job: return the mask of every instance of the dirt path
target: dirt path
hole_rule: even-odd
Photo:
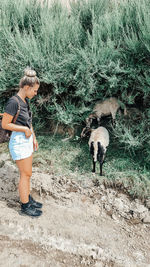
[[[0,158],[1,165],[0,172],[0,266],[5,267],[10,266],[21,267],[30,266],[49,266],[53,267],[58,266],[66,267],[81,266],[106,267],[132,267],[136,266],[143,267],[150,267],[150,241],[149,206],[145,207],[139,200],[130,201],[127,196],[112,189],[107,189],[102,185],[95,186],[95,182],[91,179],[90,181],[79,180],[78,182],[65,177],[56,177],[51,174],[46,174],[40,173],[38,169],[34,169],[32,183],[32,191],[34,196],[43,202],[43,215],[39,218],[33,219],[26,216],[20,216],[19,212],[20,206],[16,189],[18,181],[18,174],[16,168],[9,160],[5,154]]]

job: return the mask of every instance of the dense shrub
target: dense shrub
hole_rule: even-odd
[[[0,91],[1,95],[18,86],[19,80],[23,73],[23,69],[28,65],[32,67],[36,70],[41,81],[41,88],[38,97],[34,100],[34,107],[36,115],[36,123],[39,117],[43,127],[49,119],[53,119],[58,122],[62,122],[68,125],[81,124],[92,108],[95,101],[103,99],[110,96],[115,96],[119,98],[127,104],[133,104],[147,114],[140,123],[136,125],[136,131],[132,125],[120,124],[114,131],[114,135],[126,146],[132,150],[144,151],[148,163],[150,158],[149,149],[150,109],[150,71],[149,67],[150,61],[150,19],[149,15],[150,3],[148,0],[96,0],[80,1],[71,4],[71,11],[68,11],[55,1],[50,7],[46,2],[41,6],[38,1],[34,0],[27,1],[9,0],[0,0],[1,11],[0,24]],[[1,100],[1,110],[3,107],[3,100]],[[142,135],[145,136],[141,142]]]

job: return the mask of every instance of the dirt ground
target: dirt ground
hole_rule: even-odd
[[[126,195],[114,189],[105,188],[104,185],[99,184],[92,175],[91,180],[85,180],[79,177],[79,181],[60,176],[56,176],[50,173],[41,173],[37,167],[33,169],[32,186],[32,195],[43,203],[43,215],[38,218],[32,218],[20,215],[20,206],[17,189],[18,183],[18,172],[16,168],[10,160],[8,154],[2,153],[0,156],[0,266],[5,267],[11,266],[16,267],[26,267],[30,266],[49,267],[78,267],[82,266],[105,267],[150,267],[150,201],[144,204],[137,199],[132,200]]]

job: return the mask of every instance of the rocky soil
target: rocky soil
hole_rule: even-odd
[[[62,176],[61,174],[56,176],[52,173],[41,173],[38,167],[33,169],[32,184],[32,193],[35,198],[43,202],[43,215],[39,218],[32,218],[20,215],[20,204],[17,190],[19,174],[16,168],[9,158],[8,154],[2,153],[0,156],[0,266],[5,267],[9,266],[20,267],[36,266],[43,267],[75,267],[85,266],[102,267],[150,267],[150,200],[143,204],[140,200],[136,199],[132,200],[126,195],[112,188],[106,188],[102,185],[93,177],[89,180],[85,180],[82,176],[77,180]]]

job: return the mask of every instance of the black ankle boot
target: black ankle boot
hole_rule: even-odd
[[[22,202],[21,207],[21,211],[22,213],[27,215],[30,216],[36,216],[37,217],[41,215],[42,213],[43,212],[37,209],[31,204],[30,203],[29,201],[28,203],[24,204]]]
[[[42,208],[42,203],[35,201],[29,194],[29,203],[36,208]]]

